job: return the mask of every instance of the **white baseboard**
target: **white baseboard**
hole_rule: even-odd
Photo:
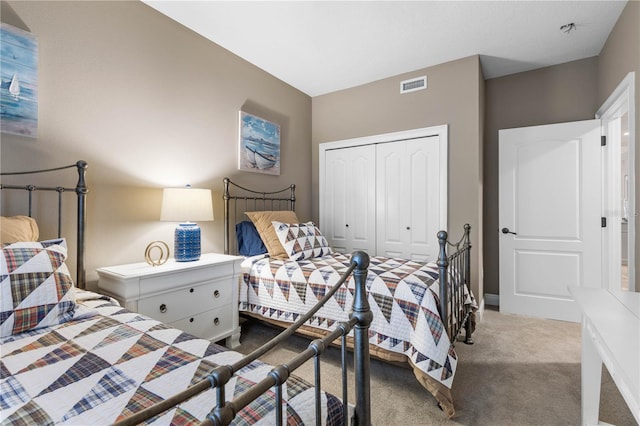
[[[485,293],[484,296],[484,301],[486,305],[497,306],[499,306],[499,295],[495,294],[491,294]]]

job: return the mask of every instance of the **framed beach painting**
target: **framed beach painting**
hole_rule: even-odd
[[[37,125],[38,103],[37,97],[38,79],[38,48],[36,39],[32,34],[1,22],[0,28],[0,132],[35,138],[37,137]]]
[[[238,166],[239,170],[275,175],[280,175],[280,125],[248,113],[240,111],[239,124],[239,145]]]

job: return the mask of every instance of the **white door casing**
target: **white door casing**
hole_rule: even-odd
[[[587,287],[600,287],[602,279],[601,170],[600,120],[583,121],[503,130],[499,131],[499,201],[500,311],[561,320],[580,321],[580,314],[568,291],[568,286]]]
[[[629,141],[634,141],[636,133],[635,106],[634,96],[635,90],[635,72],[629,72],[596,113],[596,118],[602,121],[602,133],[607,139],[607,148],[603,156],[604,160],[604,168],[603,175],[605,183],[603,198],[603,213],[608,219],[609,225],[605,231],[605,238],[603,247],[604,269],[603,277],[610,290],[621,290],[621,272],[620,268],[622,257],[621,253],[625,250],[628,261],[627,270],[628,276],[627,283],[630,291],[640,291],[635,278],[635,252],[636,218],[638,214],[635,199],[636,177],[634,158],[636,147],[634,143],[628,143],[626,156],[628,173],[626,181],[620,182],[621,139],[622,135],[619,134],[621,117],[626,113],[628,121],[627,128],[629,134],[625,135]],[[621,219],[626,214],[627,220],[627,243],[625,248],[620,247],[624,240],[621,236]],[[622,189],[627,196],[626,204],[626,212],[621,208]]]

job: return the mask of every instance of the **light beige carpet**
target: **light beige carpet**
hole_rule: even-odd
[[[372,417],[374,425],[578,425],[580,421],[580,324],[501,314],[494,310],[486,310],[474,334],[475,345],[468,346],[459,341],[456,345],[459,361],[452,391],[457,412],[453,419],[446,419],[433,398],[416,380],[411,370],[375,360],[371,360],[371,387]],[[600,413],[600,420],[620,426],[637,424],[604,367]],[[248,353],[276,334],[278,330],[254,320],[243,322],[240,352]],[[342,392],[339,377],[339,349],[329,348],[322,370],[322,388],[339,396]],[[272,353],[262,357],[264,361],[275,365],[303,350],[310,340],[295,336]],[[308,362],[297,374],[309,381],[313,381],[313,366]]]

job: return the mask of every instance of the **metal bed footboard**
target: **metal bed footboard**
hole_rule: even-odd
[[[438,232],[439,252],[437,263],[439,270],[439,288],[440,316],[446,328],[452,344],[455,344],[456,338],[464,327],[465,335],[464,343],[473,344],[471,316],[472,312],[472,305],[466,300],[471,297],[470,291],[471,263],[470,224],[465,224],[463,237],[456,243],[448,242],[448,235],[446,231]],[[447,245],[456,248],[452,254],[447,253]]]
[[[81,160],[71,165],[48,169],[20,172],[1,172],[0,176],[32,175],[42,173],[54,172],[67,169],[76,168],[78,175],[76,186],[72,188],[59,186],[52,187],[42,186],[37,186],[32,184],[20,185],[5,185],[0,183],[0,190],[18,190],[27,191],[28,197],[28,203],[27,216],[33,217],[33,195],[35,191],[58,192],[57,209],[57,237],[62,237],[62,229],[63,202],[62,193],[75,191],[77,200],[77,226],[76,230],[77,236],[76,270],[76,286],[81,289],[86,288],[85,253],[86,205],[86,197],[88,190],[86,183],[86,176],[87,162]]]
[[[173,397],[118,422],[117,426],[134,425],[155,416],[203,391],[213,387],[216,391],[218,405],[200,425],[228,425],[239,411],[270,389],[275,387],[276,418],[274,424],[283,425],[287,420],[283,419],[282,404],[282,386],[293,372],[307,361],[314,357],[315,386],[316,392],[315,405],[317,426],[322,423],[320,400],[320,356],[333,340],[341,338],[343,420],[346,425],[348,421],[348,401],[346,355],[346,336],[353,328],[354,332],[354,367],[356,402],[354,414],[350,424],[355,425],[371,425],[370,388],[370,366],[368,330],[373,317],[367,298],[366,289],[366,280],[369,257],[365,252],[354,252],[351,258],[351,265],[339,281],[320,301],[316,306],[273,339],[232,365],[219,366],[205,379]],[[272,349],[292,335],[320,309],[347,280],[353,272],[355,287],[354,301],[348,322],[340,323],[335,330],[324,338],[312,341],[307,349],[288,362],[274,367],[264,379],[231,401],[225,401],[225,386],[235,373]]]

